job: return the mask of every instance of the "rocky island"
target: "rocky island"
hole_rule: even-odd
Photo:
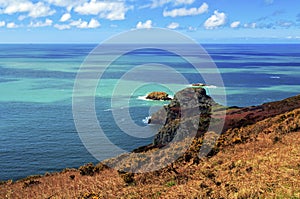
[[[171,100],[171,99],[167,93],[165,92],[156,91],[154,92],[149,93],[146,97],[146,99],[155,100],[160,100],[164,101]]]

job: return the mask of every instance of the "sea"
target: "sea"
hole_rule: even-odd
[[[0,51],[0,181],[10,179],[17,180],[28,176],[60,171],[66,168],[76,168],[90,162],[96,163],[100,160],[89,150],[76,128],[76,122],[74,118],[74,86],[80,69],[87,60],[89,54],[98,46],[94,44],[0,44]],[[95,114],[99,124],[110,141],[126,151],[130,151],[138,147],[151,143],[153,135],[145,136],[135,136],[125,134],[116,122],[124,123],[123,127],[129,122],[141,127],[149,126],[146,121],[150,114],[168,102],[146,100],[145,95],[151,91],[159,90],[169,92],[170,96],[193,83],[204,83],[197,71],[190,69],[190,65],[167,52],[156,49],[135,50],[111,63],[117,66],[102,74],[93,91]],[[226,92],[226,106],[250,106],[287,98],[300,93],[300,44],[202,44],[216,66],[223,81],[220,85],[206,85],[207,93],[217,93],[221,85]],[[134,66],[146,65],[149,71],[160,69],[159,59],[164,66],[168,65],[186,77],[188,83],[172,82],[172,91],[168,86],[150,85],[148,79],[125,78],[126,71],[134,70]],[[131,85],[137,86],[130,94],[122,92],[122,86]],[[118,92],[111,92],[116,84],[120,85]],[[123,109],[129,110],[127,117],[123,117]],[[144,71],[141,77],[149,77],[148,73]],[[105,159],[108,151],[101,151]],[[151,66],[151,60],[155,60],[156,65]],[[151,127],[155,133],[156,127]],[[103,144],[98,140],[99,145]]]

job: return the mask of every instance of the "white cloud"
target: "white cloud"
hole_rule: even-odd
[[[45,6],[43,3],[39,2],[36,5],[35,3],[33,7],[30,11],[28,15],[29,16],[35,18],[49,16],[53,15],[56,11],[54,10],[50,10],[52,9],[48,6]]]
[[[70,13],[66,13],[63,15],[62,16],[60,19],[60,22],[64,22],[68,21],[71,17],[71,14]]]
[[[83,19],[79,19],[79,20],[71,22],[70,25],[70,26],[74,26],[81,29],[92,28],[96,28],[100,27],[100,23],[96,20],[95,19],[91,19],[90,22],[84,21],[81,20]]]
[[[101,26],[101,24],[96,20],[95,19],[91,19],[88,25],[88,28],[97,28]]]
[[[88,2],[87,1],[89,0],[43,0],[45,1],[49,3],[49,4],[53,4],[53,5],[62,7],[66,7],[69,12],[73,7],[83,4],[82,3]]]
[[[232,28],[236,28],[240,25],[240,21],[235,21],[231,23],[230,26]]]
[[[205,28],[208,29],[213,29],[223,25],[226,23],[226,14],[222,12],[220,13],[216,10],[215,10],[213,15],[206,20],[204,24]]]
[[[185,8],[175,9],[168,11],[164,10],[163,15],[165,17],[171,17],[186,16],[190,16],[199,15],[204,13],[208,11],[208,5],[207,3],[203,3],[199,8],[193,8],[187,9]]]
[[[247,28],[256,28],[256,25],[258,24],[254,23],[248,23],[244,24],[244,27]]]
[[[4,21],[0,21],[0,27],[4,27],[6,24],[6,22]]]
[[[15,22],[11,22],[6,24],[8,25],[6,27],[10,29],[13,28],[17,28],[19,26],[14,23]]]
[[[57,28],[59,30],[66,30],[71,28],[71,26],[66,24],[56,24],[55,23],[54,28]]]
[[[6,3],[5,7],[2,12],[5,14],[9,14],[9,15],[17,13],[28,12],[28,16],[34,18],[49,16],[54,14],[55,12],[55,10],[53,10],[48,6],[41,2],[34,4],[30,1],[26,1],[28,0],[24,1],[10,1],[7,5]]]
[[[18,18],[19,22],[20,21],[24,20],[27,16],[23,15],[20,15]]]
[[[141,7],[144,8],[155,8],[164,6],[164,5],[169,3],[173,3],[174,6],[183,5],[187,5],[192,4],[196,1],[194,0],[152,0],[152,3],[148,5]]]
[[[29,27],[41,27],[52,26],[53,22],[52,20],[48,19],[46,19],[45,22],[41,22],[41,21],[35,23],[31,22],[29,25]]]
[[[197,28],[195,27],[189,26],[188,29],[188,31],[193,32],[197,31]]]
[[[64,30],[72,28],[71,27],[70,25],[62,24],[64,25],[59,24],[55,24],[54,27],[60,30]]]
[[[142,21],[138,22],[138,24],[136,26],[137,29],[141,29],[145,28],[149,29],[152,28],[152,21],[150,20],[148,20],[144,23],[140,22]]]
[[[175,29],[179,27],[179,23],[173,22],[171,23],[166,27],[170,29]]]
[[[98,15],[103,18],[105,18],[111,20],[124,20],[125,18],[125,14],[128,9],[125,7],[125,3],[122,1],[118,1],[114,2],[104,1],[98,2],[95,0],[91,0],[88,4],[87,2],[82,5],[75,7],[74,11],[82,15]]]
[[[184,4],[185,5],[192,4],[196,1],[194,0],[175,0],[174,4],[176,5],[180,5]]]

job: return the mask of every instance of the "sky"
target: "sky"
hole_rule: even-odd
[[[98,43],[103,41],[114,35],[127,31],[144,28],[147,29],[158,27],[171,29],[177,31],[186,35],[197,41],[204,43],[300,43],[300,17],[299,0],[185,0],[0,0],[0,43]]]

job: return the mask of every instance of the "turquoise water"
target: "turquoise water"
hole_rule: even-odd
[[[97,45],[60,45],[0,45],[0,180],[17,179],[30,175],[56,171],[69,167],[77,167],[85,163],[97,161],[86,149],[80,139],[75,127],[72,112],[72,98],[74,82],[78,70],[88,54]],[[286,98],[300,93],[300,45],[232,45],[204,45],[221,72],[225,87],[228,106],[249,106]],[[145,60],[149,59],[154,62],[172,66],[180,73],[184,75],[190,83],[203,82],[200,76],[181,59],[164,52],[154,50],[142,52],[135,52],[122,57],[115,63],[115,67],[107,72],[99,82],[102,86],[98,86],[94,93],[96,97],[95,103],[99,120],[106,130],[107,135],[111,141],[126,150],[131,150],[137,147],[151,142],[151,137],[133,139],[129,136],[121,133],[119,128],[113,124],[110,112],[112,109],[121,110],[129,106],[131,119],[139,126],[146,126],[143,121],[149,114],[149,108],[154,106],[161,107],[166,102],[156,102],[143,100],[142,97],[149,92],[155,90],[163,90],[175,94],[170,89],[179,90],[189,85],[174,81],[166,82],[165,87],[145,84],[148,80],[130,78],[119,80],[125,72],[137,65],[144,64]],[[112,105],[110,97],[113,92],[115,83],[125,86],[114,94],[116,102]],[[218,93],[219,85],[213,85],[206,90],[210,93]],[[136,86],[140,86],[130,94],[129,105],[126,100],[129,94],[123,91]],[[163,71],[159,65],[147,66],[148,71]],[[201,72],[209,75],[214,72],[209,68],[204,68]],[[82,91],[83,97],[89,94]],[[126,122],[126,117],[119,122]]]

